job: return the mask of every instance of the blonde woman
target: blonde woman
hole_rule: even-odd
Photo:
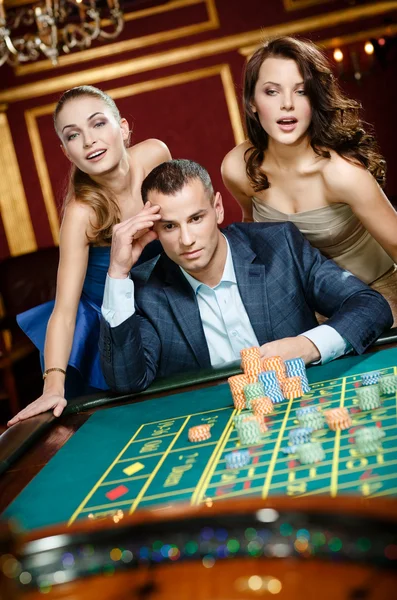
[[[110,259],[110,246],[113,226],[120,221],[133,220],[150,228],[159,217],[149,203],[144,208],[141,196],[141,183],[148,173],[159,164],[171,158],[168,148],[160,140],[150,139],[129,147],[130,130],[128,122],[122,118],[114,101],[104,92],[91,86],[80,86],[67,91],[61,96],[54,113],[55,130],[61,141],[61,148],[72,164],[69,186],[66,196],[60,235],[60,256],[55,303],[47,303],[19,316],[19,324],[44,354],[44,393],[9,421],[9,425],[51,409],[55,416],[60,416],[67,402],[65,398],[65,378],[68,365],[68,378],[73,379],[77,371],[84,387],[71,393],[82,393],[89,388],[107,389],[100,367],[98,352],[99,321],[105,281]],[[146,246],[142,261],[159,252],[152,231],[141,237],[142,246]]]

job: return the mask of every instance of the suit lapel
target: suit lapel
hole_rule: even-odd
[[[164,256],[163,265],[166,283],[164,287],[164,291],[168,300],[170,307],[194,354],[201,368],[206,368],[210,366],[210,358],[196,298],[194,292],[177,265]]]
[[[270,321],[266,280],[266,267],[261,263],[255,263],[256,255],[251,248],[236,236],[224,231],[230,245],[236,277],[240,295],[257,338],[260,345],[273,340],[274,337]]]

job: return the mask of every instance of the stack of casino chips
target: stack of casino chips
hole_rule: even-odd
[[[261,381],[257,381],[254,383],[250,383],[244,386],[243,391],[245,397],[246,407],[251,410],[251,402],[256,399],[265,397],[265,389],[263,384]]]
[[[317,462],[323,461],[325,457],[325,453],[321,443],[317,442],[309,442],[298,446],[297,451],[299,459],[302,464],[313,464]]]
[[[253,399],[251,402],[251,407],[255,415],[267,415],[273,413],[273,403],[269,397],[265,396],[264,397]]]
[[[309,427],[314,430],[318,430],[324,428],[324,418],[317,406],[306,406],[308,407],[303,407],[296,410],[296,416],[298,420],[300,426],[305,427]]]
[[[310,442],[313,429],[309,427],[301,427],[292,429],[289,433],[289,441],[292,446],[298,446],[305,443]]]
[[[191,427],[190,427],[188,431],[188,438],[190,442],[199,442],[204,441],[211,438],[211,433],[210,431],[211,425],[207,424],[203,424]]]
[[[299,376],[301,381],[302,390],[304,394],[308,393],[310,390],[309,382],[308,382],[304,360],[301,358],[297,358],[293,359],[285,360],[286,376],[289,377]]]
[[[363,373],[361,377],[362,383],[363,386],[367,386],[372,385],[379,383],[380,377],[380,372],[378,371],[372,371],[374,372]]]
[[[370,385],[364,385],[356,389],[356,392],[358,399],[359,406],[362,411],[366,411],[373,410],[381,406],[380,393],[380,387],[378,383]]]
[[[243,445],[254,445],[259,443],[261,438],[261,427],[260,423],[258,419],[255,415],[244,415],[245,419],[244,417],[241,421],[235,423],[240,442]]]
[[[275,370],[274,370],[260,372],[258,377],[265,387],[265,391],[266,395],[270,398],[273,403],[279,403],[283,401],[284,397],[278,381],[277,375]]]
[[[275,357],[263,358],[261,363],[262,365],[262,371],[275,371],[280,387],[283,381],[287,375],[286,368],[284,362],[280,356],[273,356]]]
[[[397,376],[395,375],[384,375],[380,380],[380,388],[381,394],[386,394],[384,395],[392,394],[397,392]]]
[[[250,455],[249,450],[245,449],[245,450],[234,451],[227,454],[225,456],[226,465],[228,469],[236,469],[241,468],[247,465],[250,461]]]
[[[302,384],[300,376],[292,376],[285,378],[282,384],[282,390],[284,397],[290,400],[301,397],[303,394]]]
[[[246,408],[246,402],[244,392],[244,387],[249,384],[248,376],[244,375],[238,375],[228,378],[228,382],[230,387],[234,405],[237,410],[241,410]]]
[[[261,366],[260,350],[259,347],[252,347],[240,350],[241,361],[241,365],[244,372],[250,383],[254,383],[258,380],[258,376],[262,369]]]
[[[363,427],[356,431],[355,436],[355,443],[358,451],[361,455],[376,453],[381,450],[381,439],[385,437],[385,433],[382,429],[375,426],[369,427]]]
[[[233,421],[238,433],[241,425],[246,422],[254,420],[258,422],[260,429],[261,434],[267,432],[267,426],[264,419],[264,416],[250,411],[245,411],[234,417]]]
[[[334,431],[343,430],[347,429],[352,426],[352,421],[347,408],[343,407],[339,407],[337,408],[331,409],[324,412],[325,419],[329,428]]]
[[[312,434],[314,430],[312,427],[300,427],[298,428],[293,428],[289,433],[289,445],[285,447],[281,448],[282,452],[286,454],[295,454],[300,446],[304,444],[310,443]]]

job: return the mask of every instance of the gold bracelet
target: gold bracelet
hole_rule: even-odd
[[[54,367],[52,368],[46,369],[43,374],[43,379],[46,379],[47,375],[51,372],[60,372],[64,374],[66,377],[66,372],[64,369],[56,367]]]

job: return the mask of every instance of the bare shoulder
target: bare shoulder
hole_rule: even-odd
[[[134,145],[128,149],[129,156],[135,161],[139,162],[147,173],[156,166],[171,159],[171,154],[166,144],[160,140],[154,138],[150,138]]]
[[[242,186],[246,188],[249,184],[246,172],[246,163],[245,156],[251,145],[249,141],[245,141],[234,148],[230,151],[228,153],[223,160],[221,167],[221,170],[224,181],[231,184]]]
[[[91,206],[75,200],[71,200],[66,207],[63,217],[61,227],[61,240],[66,237],[81,238],[82,243],[86,243],[87,239],[87,234],[89,234],[96,219],[95,212]]]
[[[336,201],[343,201],[343,198],[348,198],[351,193],[355,194],[364,188],[370,186],[376,187],[377,183],[367,169],[361,165],[346,159],[342,157],[335,152],[331,151],[331,158],[325,162],[322,170],[322,174],[327,191],[330,193],[330,200],[334,195]]]

